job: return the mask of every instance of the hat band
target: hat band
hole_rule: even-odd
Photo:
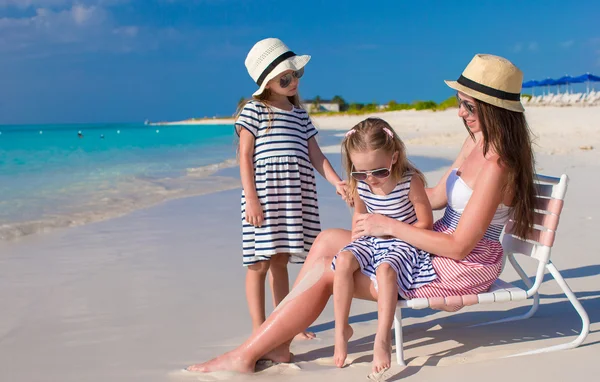
[[[287,51],[279,56],[267,66],[260,76],[256,82],[258,86],[261,86],[265,79],[280,63],[289,58],[297,55],[295,53],[291,51]]]
[[[476,82],[465,77],[461,75],[456,82],[471,89],[490,96],[501,99],[505,100],[516,101],[520,101],[520,93],[511,93],[496,89],[490,87]]]

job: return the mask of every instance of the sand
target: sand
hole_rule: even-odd
[[[333,313],[331,303],[312,327],[318,339],[293,343],[294,364],[267,365],[254,377],[225,373],[210,375],[181,372],[182,368],[233,348],[251,331],[244,294],[244,271],[240,260],[239,188],[200,196],[174,200],[107,221],[27,237],[12,242],[0,242],[0,299],[3,309],[0,318],[0,381],[195,381],[222,380],[299,381],[365,381],[369,372],[376,321],[376,303],[355,300],[350,317],[355,333],[349,344],[349,366],[341,370],[332,366],[333,344]],[[453,314],[428,310],[404,310],[404,326],[406,367],[393,366],[387,374],[388,380],[519,381],[528,379],[558,381],[577,379],[595,380],[600,368],[597,360],[600,349],[600,268],[595,237],[600,227],[600,200],[596,196],[600,168],[599,141],[600,108],[537,108],[527,112],[532,129],[538,136],[538,172],[551,175],[568,174],[571,179],[552,259],[589,313],[592,330],[583,346],[573,350],[516,358],[503,358],[508,355],[572,340],[581,327],[578,317],[554,281],[548,277],[541,288],[542,304],[534,319],[469,329],[469,325],[524,312],[528,302],[471,306]],[[434,185],[457,153],[467,133],[453,111],[383,113],[406,141],[410,156],[440,158],[426,173],[429,183]],[[317,179],[323,227],[350,227],[350,212],[326,182]],[[331,117],[314,119],[320,129],[347,129],[363,117]],[[323,148],[337,168],[340,164],[339,146]],[[512,283],[519,279],[515,272],[507,268],[501,278]],[[531,272],[536,262],[525,259],[525,269]],[[235,176],[235,169],[221,171],[220,176]],[[292,280],[300,267],[290,266]]]

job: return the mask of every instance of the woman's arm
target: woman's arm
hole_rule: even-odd
[[[409,199],[413,205],[417,216],[417,222],[413,224],[414,227],[432,230],[433,224],[433,215],[431,206],[427,195],[425,191],[424,183],[419,176],[413,176],[411,181],[410,190],[408,194]]]
[[[453,234],[448,234],[426,230],[376,214],[363,214],[358,217],[353,232],[353,238],[366,235],[377,236],[389,235],[403,240],[416,247],[436,255],[451,258],[457,260],[462,260],[470,253],[483,236],[489,225],[499,205],[502,201],[502,195],[501,191],[506,181],[507,173],[506,169],[497,163],[497,158],[486,161],[475,183],[473,193],[459,221],[457,228]]]
[[[240,140],[239,146],[240,164],[240,174],[246,202],[246,222],[255,226],[260,226],[263,221],[262,207],[259,201],[256,189],[253,160],[254,150],[254,143],[255,139],[252,133],[242,127],[239,132]]]
[[[429,199],[431,206],[434,210],[439,210],[445,208],[447,204],[446,183],[448,177],[453,169],[459,168],[475,146],[475,142],[469,137],[467,137],[463,144],[460,152],[456,159],[437,184],[432,188],[427,188],[426,193]]]

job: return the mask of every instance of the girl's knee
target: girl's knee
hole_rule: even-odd
[[[393,267],[388,263],[382,263],[377,267],[376,272],[376,276],[378,279],[382,277],[385,278],[391,278],[396,279],[397,275],[397,274]]]
[[[248,266],[248,270],[254,272],[262,274],[266,274],[268,271],[270,267],[270,261],[268,260],[263,260],[265,261],[260,261],[256,263],[252,264]]]
[[[353,272],[359,268],[359,264],[355,257],[353,253],[348,251],[342,251],[337,255],[335,263],[335,267],[336,271],[346,271]]]
[[[289,255],[287,254],[279,254],[271,257],[270,262],[270,269],[274,269],[275,268],[279,269],[283,268],[287,268],[287,267],[289,260]]]

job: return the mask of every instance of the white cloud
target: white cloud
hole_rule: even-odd
[[[72,2],[68,0],[0,0],[0,7],[6,7],[13,6],[18,8],[22,8],[22,9],[30,7],[52,7],[60,5],[65,5]]]
[[[93,20],[94,16],[98,9],[95,6],[87,7],[77,4],[71,8],[71,13],[72,17],[76,24],[81,25],[85,24],[91,20]]]
[[[569,48],[574,45],[575,41],[573,40],[567,40],[569,41],[564,41],[560,43],[560,46],[563,48]]]
[[[539,47],[539,44],[536,42],[530,42],[528,45],[528,50],[531,51],[537,51]]]
[[[120,42],[111,32],[114,28],[110,15],[105,9],[97,6],[88,6],[77,4],[66,9],[57,11],[46,8],[37,8],[33,16],[16,18],[0,18],[0,53],[10,53],[3,58],[26,56],[32,53],[41,54],[64,50],[70,50],[71,52],[107,49],[111,44]],[[106,36],[111,37],[116,42],[111,42]]]
[[[111,6],[117,4],[126,3],[130,0],[0,0],[0,8],[5,7],[14,7],[22,9],[33,8],[50,8],[54,9],[61,8],[72,8],[73,5],[88,5]]]
[[[522,51],[523,49],[523,45],[520,41],[519,43],[516,43],[513,47],[513,52],[517,53]]]
[[[125,27],[120,27],[114,28],[112,32],[115,34],[123,36],[132,38],[137,36],[139,32],[139,28],[135,26],[123,26]]]

